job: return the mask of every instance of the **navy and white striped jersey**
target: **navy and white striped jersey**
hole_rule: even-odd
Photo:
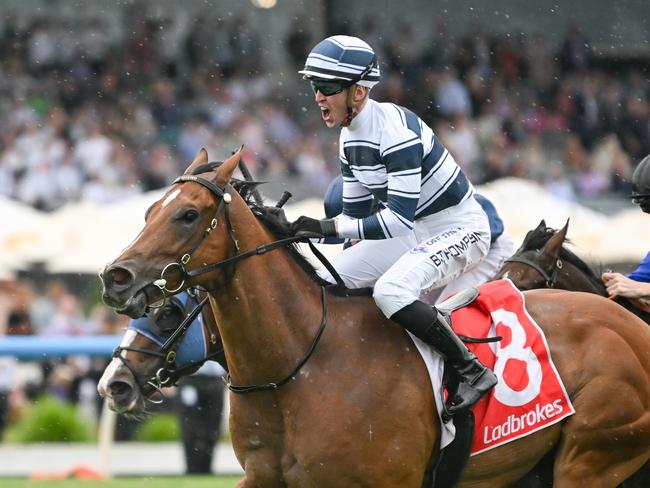
[[[339,149],[343,179],[343,212],[337,223],[339,237],[358,239],[383,239],[407,234],[413,227],[415,220],[456,205],[473,195],[473,187],[466,176],[448,151],[436,137],[433,132],[417,115],[405,108],[389,103],[379,103],[369,98],[365,107],[352,121],[349,127],[342,128],[339,143]],[[382,203],[383,209],[371,215],[373,196]]]

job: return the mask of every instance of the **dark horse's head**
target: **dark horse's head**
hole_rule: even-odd
[[[587,264],[564,246],[564,242],[569,242],[566,237],[569,221],[559,230],[547,227],[543,219],[536,228],[528,232],[521,246],[511,258],[507,260],[494,278],[509,278],[519,289],[526,290],[541,288],[555,288],[574,291],[583,291],[605,295],[604,285]]]
[[[220,338],[209,303],[199,299],[198,290],[191,293],[183,292],[166,300],[164,304],[150,312],[147,316],[130,321],[119,347],[115,349],[112,360],[107,367],[98,383],[98,391],[102,397],[106,399],[110,408],[121,413],[137,416],[146,412],[147,399],[153,403],[160,402],[150,398],[164,387],[171,386],[181,377],[195,371],[207,360],[215,360],[227,369]]]

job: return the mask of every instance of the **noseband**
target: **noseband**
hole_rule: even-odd
[[[533,261],[523,258],[519,258],[514,256],[504,261],[506,263],[510,262],[514,263],[518,263],[526,265],[534,269],[544,278],[547,288],[554,288],[556,284],[557,280],[557,276],[559,272],[563,267],[563,263],[560,258],[556,259],[555,264],[553,269],[549,275],[543,268]]]

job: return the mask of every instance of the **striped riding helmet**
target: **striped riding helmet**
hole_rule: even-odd
[[[358,38],[344,35],[337,35],[326,38],[315,46],[309,54],[303,70],[298,72],[306,79],[339,80],[349,85],[356,83],[367,88],[371,88],[380,81],[380,72],[376,56],[372,48],[364,41]]]

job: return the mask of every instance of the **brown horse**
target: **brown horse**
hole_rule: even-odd
[[[239,151],[217,168],[207,163],[207,153],[202,150],[186,172],[148,212],[144,228],[132,244],[102,273],[105,303],[133,317],[141,317],[148,305],[162,297],[164,292],[201,284],[209,293],[236,393],[231,393],[231,432],[235,452],[246,473],[238,488],[269,487],[421,487],[426,469],[439,458],[440,427],[426,368],[406,333],[381,314],[369,295],[330,294],[288,242],[269,244],[278,237],[256,215],[257,211],[229,184],[240,157]],[[554,475],[556,487],[614,487],[635,472],[650,456],[650,329],[639,327],[638,320],[610,301],[593,295],[539,289],[525,294],[528,311],[545,333],[555,364],[577,412],[565,421],[471,458],[461,481],[463,487],[505,487],[524,476],[546,454],[555,448]],[[117,368],[103,391],[116,409],[136,411],[142,393],[126,368]]]
[[[548,288],[592,293],[605,297],[609,296],[602,281],[586,263],[564,245],[567,241],[568,221],[563,228],[558,230],[547,227],[543,219],[538,226],[527,233],[522,244],[512,257],[507,260],[493,279],[508,278],[521,290]],[[623,297],[615,297],[615,302],[622,306],[646,322],[650,324],[650,314],[641,309],[637,301]]]

